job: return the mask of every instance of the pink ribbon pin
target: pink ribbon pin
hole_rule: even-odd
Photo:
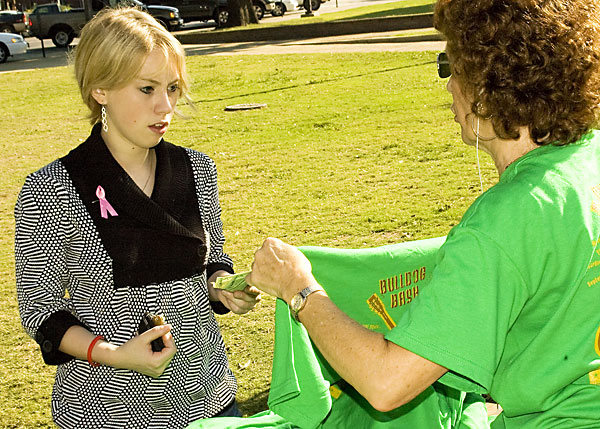
[[[111,216],[118,216],[117,212],[114,209],[109,202],[105,199],[105,193],[104,189],[100,186],[98,186],[96,191],[96,195],[99,199],[100,205],[101,217],[107,219],[109,212]]]

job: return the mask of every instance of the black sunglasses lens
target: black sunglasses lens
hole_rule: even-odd
[[[438,54],[437,59],[437,64],[438,74],[440,78],[447,78],[451,76],[450,62],[446,53],[444,52],[443,52]]]

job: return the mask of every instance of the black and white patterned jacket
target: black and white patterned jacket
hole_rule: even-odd
[[[61,427],[170,428],[183,427],[193,420],[214,416],[234,400],[237,387],[235,378],[229,368],[224,345],[213,311],[223,312],[224,306],[209,302],[206,277],[220,269],[232,272],[232,261],[223,251],[223,238],[215,163],[204,154],[162,142],[155,148],[157,159],[155,186],[151,199],[145,195],[111,156],[95,126],[88,140],[69,154],[28,176],[19,196],[15,210],[16,224],[15,251],[18,301],[23,327],[40,345],[46,363],[58,364],[52,398],[52,411],[55,422]],[[170,325],[178,351],[164,373],[157,380],[133,371],[102,366],[96,368],[57,350],[63,335],[72,325],[81,325],[119,346],[135,336],[142,315],[147,311],[161,313]],[[101,217],[96,188],[103,186],[106,199],[117,212],[117,216]]]

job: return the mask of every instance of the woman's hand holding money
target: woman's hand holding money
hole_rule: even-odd
[[[235,314],[244,314],[250,311],[261,299],[260,291],[256,288],[248,285],[245,281],[245,276],[249,273],[243,273],[232,275],[224,271],[218,271],[211,276],[208,283],[209,296],[212,301],[219,301]]]

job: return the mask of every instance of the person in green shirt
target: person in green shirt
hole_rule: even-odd
[[[440,77],[449,77],[447,87],[453,98],[452,109],[465,143],[490,153],[500,176],[499,182],[480,196],[451,231],[438,253],[430,285],[422,290],[391,331],[381,334],[368,330],[344,314],[329,298],[312,275],[310,262],[297,248],[269,237],[256,253],[248,283],[286,301],[332,368],[378,410],[388,411],[407,403],[435,381],[463,391],[490,394],[504,409],[492,424],[492,428],[599,428],[600,420],[600,133],[597,129],[600,100],[600,4],[599,0],[440,0],[435,5],[434,24],[447,38],[446,52],[437,57]]]

